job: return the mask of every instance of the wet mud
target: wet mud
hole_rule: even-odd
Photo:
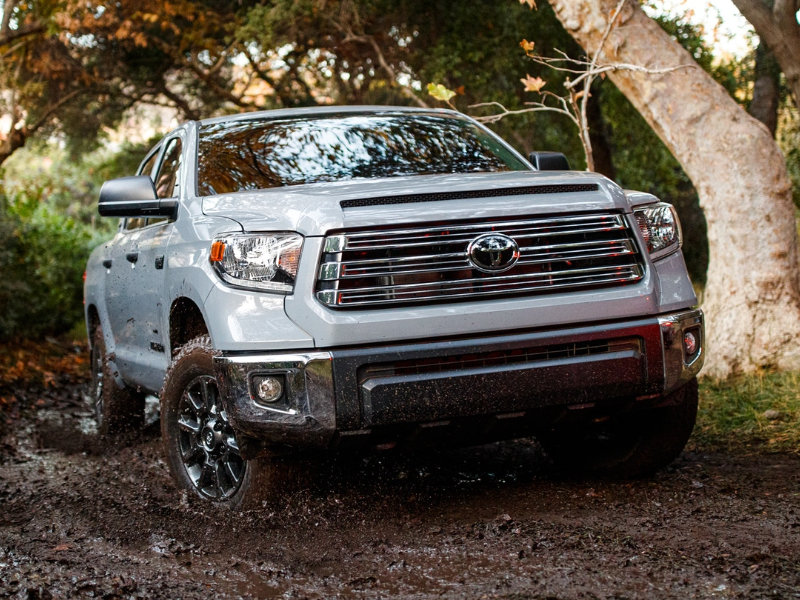
[[[617,598],[800,598],[800,458],[792,455],[726,454],[689,451],[658,476],[628,483],[571,478],[555,469],[532,440],[524,440],[443,452],[393,453],[342,456],[321,466],[313,486],[293,494],[282,505],[239,514],[206,505],[175,490],[163,457],[156,422],[132,439],[99,440],[76,388],[70,399],[28,414],[6,432],[0,447],[0,598]]]

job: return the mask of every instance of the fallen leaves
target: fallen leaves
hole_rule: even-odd
[[[72,344],[64,345],[50,341],[40,342],[28,342],[17,344],[0,345],[0,388],[26,383],[39,383],[49,388],[56,386],[60,375],[67,374],[73,377],[83,377],[88,373],[87,366],[88,350],[82,344]]]

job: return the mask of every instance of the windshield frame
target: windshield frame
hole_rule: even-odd
[[[219,117],[196,122],[196,131],[194,147],[194,192],[197,198],[210,198],[223,195],[267,192],[309,185],[321,185],[346,182],[347,181],[376,179],[378,178],[346,178],[329,181],[316,181],[252,189],[248,189],[210,194],[201,193],[200,178],[200,147],[203,129],[208,126],[225,123],[243,124],[252,121],[262,122],[271,121],[339,119],[357,117],[427,117],[446,118],[461,121],[476,128],[489,137],[504,150],[524,168],[518,171],[536,171],[531,162],[499,135],[475,119],[454,110],[405,108],[400,107],[316,107],[311,109],[262,111],[227,117]],[[405,173],[394,177],[414,177],[422,174]],[[493,171],[466,171],[458,174],[484,173]],[[517,171],[515,168],[508,171],[495,171],[500,172]]]

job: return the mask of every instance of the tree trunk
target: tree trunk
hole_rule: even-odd
[[[709,268],[703,306],[707,316],[707,343],[706,374],[721,377],[768,367],[800,369],[800,278],[794,210],[784,160],[767,128],[740,108],[727,92],[696,64],[688,53],[641,10],[638,3],[629,0],[606,44],[604,63],[630,63],[651,68],[692,65],[660,75],[625,71],[614,72],[610,76],[673,153],[695,185],[708,222]],[[617,2],[613,0],[549,0],[567,31],[591,54],[595,51]]]
[[[0,165],[2,165],[15,151],[24,146],[27,139],[27,133],[25,129],[17,129],[12,125],[7,135],[0,134]]]
[[[753,94],[748,110],[751,115],[766,125],[774,138],[777,127],[780,89],[780,69],[772,53],[762,40],[756,52],[755,72]]]
[[[607,134],[607,128],[605,120],[600,107],[599,92],[593,90],[592,94],[596,99],[587,103],[587,117],[589,125],[589,135],[593,151],[594,167],[595,171],[604,175],[613,180],[616,179],[616,172],[612,158],[612,151]],[[596,83],[593,88],[597,87]]]
[[[797,20],[796,14],[800,5],[799,0],[771,0],[767,2],[763,0],[732,0],[741,13],[753,26],[760,39],[772,50],[785,76],[792,93],[796,105],[800,106],[800,27]]]

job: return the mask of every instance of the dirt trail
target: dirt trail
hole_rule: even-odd
[[[93,434],[80,432],[90,415],[76,401],[54,410],[38,410],[0,444],[0,598],[334,598],[800,598],[800,460],[798,456],[686,453],[674,465],[651,480],[621,483],[570,479],[554,470],[532,442],[521,441],[433,454],[345,457],[325,468],[316,488],[293,496],[281,510],[233,514],[203,506],[175,491],[163,461],[155,423],[138,439],[104,451]]]

